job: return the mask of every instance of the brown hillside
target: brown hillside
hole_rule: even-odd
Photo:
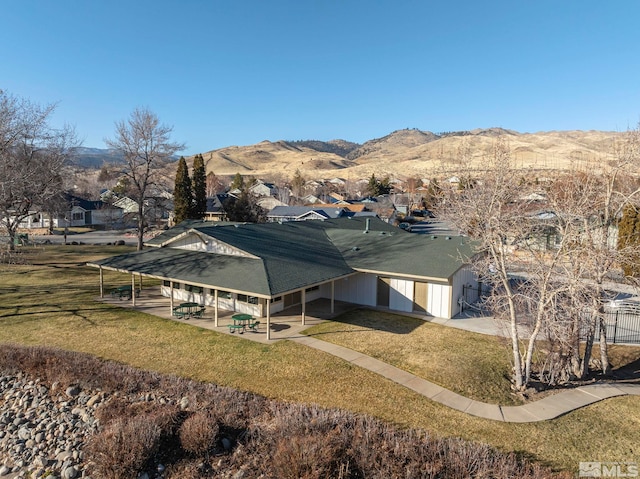
[[[428,176],[443,164],[455,170],[455,164],[463,156],[478,166],[490,155],[498,137],[504,138],[511,150],[514,159],[519,166],[540,169],[555,169],[602,161],[613,156],[614,143],[623,139],[625,133],[596,131],[559,131],[523,133],[497,128],[438,134],[418,130],[400,130],[378,139],[368,141],[344,156],[310,147],[319,142],[306,142],[266,141],[243,147],[233,146],[211,151],[203,154],[207,170],[220,175],[232,175],[238,172],[244,175],[267,178],[277,175],[292,176],[298,168],[306,178],[329,178],[337,176],[350,179],[366,178],[374,173],[378,176]]]

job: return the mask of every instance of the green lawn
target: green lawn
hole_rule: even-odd
[[[506,338],[495,337],[430,323],[420,319],[384,312],[360,309],[349,312],[332,321],[328,321],[306,330],[307,335],[353,349],[386,362],[472,399],[502,405],[515,405],[523,403],[523,399],[512,394],[510,378],[510,341]],[[608,350],[613,369],[624,366],[640,359],[640,347],[613,345]],[[600,354],[596,345],[593,356]]]
[[[329,355],[287,341],[266,345],[107,305],[97,301],[99,277],[97,270],[83,266],[84,262],[131,250],[125,247],[103,246],[47,246],[31,250],[31,265],[0,266],[0,342],[33,345],[46,345],[90,353],[143,368],[216,383],[258,393],[272,398],[316,404],[370,414],[401,425],[426,429],[437,435],[456,436],[490,444],[504,451],[514,451],[558,468],[577,470],[578,461],[640,461],[640,398],[630,397],[610,399],[548,422],[529,424],[507,424],[476,418],[442,406],[375,374]],[[472,361],[457,361],[445,366],[451,371],[464,370],[469,381],[473,382]],[[475,385],[463,385],[461,380],[453,381],[473,394],[481,394],[484,378],[478,377]],[[121,284],[124,276],[113,273],[105,273],[106,287]],[[433,351],[428,352],[439,357],[456,358],[457,351]],[[413,334],[422,334],[420,325],[401,337],[406,339]],[[406,369],[428,368],[413,361]],[[348,317],[338,325],[362,328],[347,321]],[[440,332],[442,348],[446,346],[446,332]],[[396,354],[393,360],[403,361],[402,354]]]
[[[304,331],[308,335],[353,349],[403,369],[465,396],[481,401],[505,405],[522,403],[511,393],[509,376],[510,372],[509,352],[504,339],[460,330],[426,322],[420,319],[383,312],[366,310],[355,310],[342,315],[334,321],[329,321]]]

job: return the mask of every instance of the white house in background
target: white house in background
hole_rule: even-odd
[[[72,195],[67,195],[67,201],[70,207],[70,211],[66,215],[62,215],[56,219],[54,226],[61,227],[67,226],[71,227],[86,226],[112,226],[120,223],[123,218],[123,209],[100,200],[88,200]]]
[[[269,183],[258,180],[255,184],[250,187],[248,191],[256,196],[262,197],[277,196],[278,194],[278,188],[273,183]]]
[[[138,206],[137,202],[132,199],[128,197],[122,197],[118,199],[112,204],[117,207],[122,209],[125,214],[136,214],[138,211]]]
[[[71,194],[66,194],[65,199],[67,203],[66,211],[56,214],[50,219],[47,213],[35,211],[31,212],[19,225],[19,229],[61,228],[66,227],[95,226],[101,226],[110,227],[119,224],[123,218],[123,209],[100,200],[87,200]]]
[[[298,221],[317,220],[324,220],[332,218],[338,218],[345,215],[347,209],[328,206],[320,208],[312,206],[291,206],[284,205],[280,206],[276,206],[267,213],[267,221],[272,222]]]
[[[283,206],[287,206],[287,204],[274,197],[270,196],[268,197],[264,197],[258,198],[256,202],[258,206],[262,208],[267,211],[269,211],[276,207]]]

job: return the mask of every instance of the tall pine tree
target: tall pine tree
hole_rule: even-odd
[[[204,218],[206,211],[207,198],[206,191],[207,183],[206,172],[204,164],[204,160],[201,154],[199,154],[194,157],[193,168],[193,211],[191,217],[194,219],[202,220]]]
[[[179,160],[176,176],[174,190],[174,221],[177,224],[189,218],[193,209],[192,202],[193,204],[192,185],[191,180],[189,176],[187,164],[185,159],[182,156]]]
[[[245,185],[244,183],[244,179],[240,173],[238,173],[240,172],[236,173],[230,186],[230,188],[233,192],[234,189],[243,190]]]

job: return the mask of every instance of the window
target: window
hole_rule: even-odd
[[[232,293],[227,291],[218,291],[218,298],[227,299],[231,299],[232,297]]]
[[[250,296],[242,294],[238,294],[237,297],[238,301],[243,302],[250,304],[259,304],[259,298],[258,298],[254,296]]]
[[[81,212],[77,212],[72,214],[72,220],[76,221],[79,220],[83,220],[84,218],[84,214]]]
[[[273,303],[282,301],[282,296],[277,296],[279,297],[272,298],[270,301],[270,303]]]
[[[203,292],[203,288],[199,286],[189,285],[187,285],[189,284],[185,285],[185,290],[189,292],[201,294]]]
[[[163,286],[168,287],[172,286],[171,285],[171,281],[169,280],[163,280]]]
[[[309,288],[307,288],[305,290],[306,293],[319,290],[319,286],[317,285]]]

